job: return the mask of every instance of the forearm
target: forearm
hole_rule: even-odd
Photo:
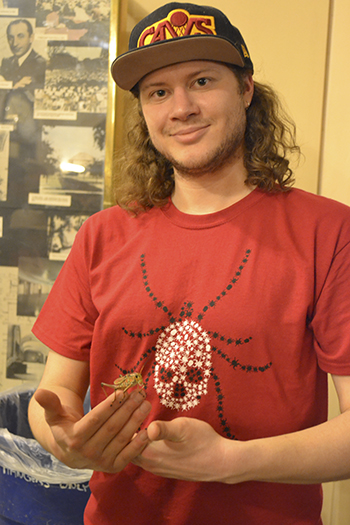
[[[339,416],[323,424],[302,431],[280,436],[259,439],[241,443],[237,449],[234,442],[227,442],[225,449],[225,472],[222,481],[229,483],[234,483],[253,480],[258,481],[305,484],[311,484],[350,478],[350,412],[346,411]]]
[[[59,422],[60,418],[64,417],[66,429],[70,423],[73,424],[81,419],[83,415],[83,403],[89,383],[89,366],[88,362],[72,360],[50,350],[48,357],[44,373],[38,389],[31,400],[28,412],[29,421],[34,435],[44,448],[62,460],[61,456],[62,450],[57,446],[57,436],[52,435]],[[49,425],[47,421],[48,417],[52,418]]]

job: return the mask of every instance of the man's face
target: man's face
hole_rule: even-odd
[[[33,41],[33,35],[30,35],[26,24],[21,22],[11,26],[7,35],[9,45],[13,55],[19,58],[27,53]]]
[[[246,124],[246,116],[245,112],[246,102],[251,100],[253,89],[253,80],[248,76],[245,93],[241,93],[238,82],[233,72],[226,66],[217,62],[203,61],[191,61],[166,67],[149,74],[140,83],[140,100],[143,113],[153,145],[161,153],[172,163],[176,172],[186,175],[199,175],[216,171],[234,159],[243,155],[243,142]]]

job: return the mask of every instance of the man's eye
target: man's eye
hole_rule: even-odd
[[[199,78],[197,81],[197,84],[200,86],[204,86],[208,84],[209,80],[208,78],[204,77],[203,78]]]
[[[165,96],[166,92],[165,90],[161,89],[158,90],[152,93],[152,97],[159,98],[161,98]]]

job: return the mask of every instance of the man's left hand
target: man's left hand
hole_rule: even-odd
[[[162,421],[155,421],[150,424],[147,430],[150,443],[139,456],[135,458],[132,462],[146,470],[163,477],[192,481],[225,481],[225,454],[226,446],[234,443],[219,435],[208,423],[193,418],[180,417],[168,422]]]

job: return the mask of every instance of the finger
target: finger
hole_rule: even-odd
[[[138,392],[134,392],[121,403],[117,401],[112,404],[109,398],[101,403],[76,424],[76,438],[85,442],[89,440],[89,455],[95,456],[103,453],[110,443],[117,438],[120,443],[119,447],[116,445],[118,452],[130,441],[151,408],[150,402],[144,401],[144,396]],[[139,410],[140,406],[145,404],[143,410]]]
[[[168,440],[169,441],[178,442],[182,440],[181,422],[180,423],[179,418],[168,422],[164,421],[153,421],[149,426],[147,430],[150,441]]]
[[[129,463],[134,462],[137,464],[137,459],[149,443],[148,435],[146,430],[140,430],[134,437],[121,451],[114,459],[114,462],[112,462],[112,472],[119,472],[123,470]]]
[[[38,389],[34,394],[34,398],[38,403],[45,411],[45,418],[49,425],[56,424],[57,420],[62,418],[65,413],[59,398],[54,392],[44,389]]]
[[[117,450],[118,452],[128,444],[133,438],[137,437],[137,431],[151,410],[151,404],[147,401],[143,401],[141,405],[133,412],[123,426],[120,426],[120,422],[117,423],[117,427],[114,429],[112,429],[112,433],[113,437],[110,443],[110,448],[113,450]]]
[[[98,465],[98,469],[109,472],[113,471],[120,470],[136,455],[140,454],[146,444],[144,440],[148,440],[147,432],[145,430],[139,433],[137,431],[151,409],[151,404],[147,401],[143,401],[139,407],[135,409],[135,402],[131,399],[117,412],[85,443],[84,450],[84,455],[94,464]],[[132,441],[132,447],[128,446]],[[121,413],[125,410],[124,414]]]
[[[77,423],[75,430],[78,438],[79,435],[84,436],[86,440],[90,439],[116,412],[120,410],[124,403],[128,400],[128,396],[125,395],[120,391],[112,394],[92,409],[82,418]]]

